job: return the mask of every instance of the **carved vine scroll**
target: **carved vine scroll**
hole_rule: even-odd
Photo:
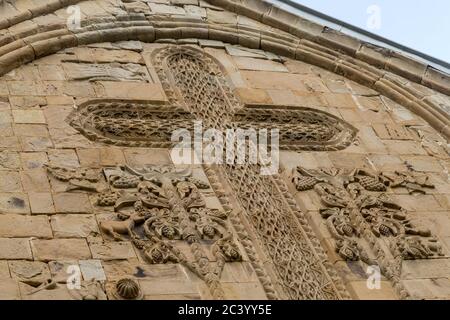
[[[258,165],[247,165],[231,166],[227,165],[217,169],[225,177],[232,189],[234,198],[239,202],[244,211],[240,218],[248,221],[274,267],[277,278],[286,296],[291,299],[334,299],[347,298],[348,294],[339,279],[325,262],[326,258],[307,222],[296,217],[301,214],[287,192],[283,192],[283,184],[276,177],[260,176]],[[153,59],[155,67],[171,104],[185,107],[198,119],[202,119],[207,127],[222,130],[236,127],[237,123],[233,122],[234,114],[243,108],[232,92],[218,64],[203,52],[189,47],[168,47],[155,52]],[[230,206],[226,196],[220,198],[225,207]],[[248,245],[246,249],[251,252],[253,245]],[[267,276],[262,276],[262,282],[266,281]],[[254,123],[262,118],[253,118]],[[220,189],[220,183],[215,186]],[[263,121],[265,116],[261,113]]]
[[[417,193],[425,193],[427,189],[434,188],[426,175],[411,172],[375,173],[360,169],[351,170],[325,168],[314,170],[309,170],[299,167],[294,170],[292,180],[297,190],[303,192],[313,189],[320,198],[323,206],[320,210],[320,215],[325,219],[329,231],[336,242],[336,252],[346,260],[352,261],[361,260],[370,265],[379,265],[382,271],[394,284],[402,297],[406,298],[407,294],[400,281],[402,261],[412,259],[423,259],[440,256],[441,248],[436,238],[432,236],[431,231],[417,227],[409,217],[407,211],[389,197],[386,192],[391,188],[406,188],[410,194]],[[383,243],[388,243],[388,250]]]
[[[149,166],[137,167],[122,166],[118,167],[106,167],[101,170],[91,170],[87,176],[84,169],[72,168],[48,167],[48,171],[57,179],[68,183],[67,190],[72,192],[74,184],[81,190],[98,193],[97,206],[102,207],[112,206],[117,213],[116,219],[101,221],[100,228],[103,233],[116,241],[131,241],[140,251],[143,256],[150,264],[181,263],[199,277],[205,281],[215,299],[224,299],[224,294],[220,284],[220,280],[225,263],[241,261],[242,256],[228,221],[228,213],[208,207],[200,190],[209,188],[209,184],[192,177],[190,169],[179,169],[169,166]],[[186,255],[179,247],[179,242],[187,242],[192,253],[192,257]],[[103,180],[107,185],[99,191],[98,186]],[[214,260],[210,259],[205,247],[209,248]]]

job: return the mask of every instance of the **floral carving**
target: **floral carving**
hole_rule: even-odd
[[[292,180],[297,190],[302,191],[314,190],[319,196],[324,207],[320,209],[321,216],[325,219],[329,231],[336,241],[336,251],[346,260],[362,260],[369,264],[378,264],[388,277],[393,280],[395,285],[400,286],[401,261],[405,259],[423,259],[441,255],[441,248],[436,239],[432,236],[430,231],[416,226],[408,216],[408,212],[398,204],[391,200],[386,192],[390,188],[404,187],[411,193],[425,193],[427,188],[435,188],[429,181],[428,177],[411,172],[396,172],[392,174],[374,173],[360,169],[351,170],[325,169],[309,170],[299,167],[294,170]],[[389,243],[389,249],[386,253],[380,244],[382,240]],[[400,287],[400,293],[405,294]]]
[[[125,241],[130,240],[141,251],[144,258],[151,264],[172,263],[181,263],[205,281],[209,286],[214,297],[219,299],[224,297],[219,281],[225,262],[242,261],[240,250],[235,241],[225,212],[207,207],[200,190],[209,188],[209,184],[192,177],[191,170],[187,169],[177,169],[171,166],[149,166],[137,167],[121,166],[104,168],[103,173],[109,188],[99,193],[94,187],[86,190],[98,193],[97,206],[112,206],[117,213],[115,220],[100,221],[100,228],[103,233],[116,241]],[[71,183],[72,179],[81,182],[86,175],[80,174],[77,169],[60,168],[56,171],[52,168],[47,168],[50,172],[64,176],[64,181]],[[185,241],[191,249],[193,258],[188,258],[177,246],[177,242]],[[96,175],[87,175],[86,181],[99,182],[101,177]],[[209,247],[216,261],[211,261],[204,249],[205,245]]]

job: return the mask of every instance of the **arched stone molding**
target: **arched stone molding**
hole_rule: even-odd
[[[67,48],[96,43],[132,40],[138,40],[149,43],[165,40],[202,39],[218,40],[232,44],[238,44],[245,47],[264,50],[321,67],[369,87],[390,98],[424,119],[448,140],[450,139],[450,116],[428,97],[421,92],[405,85],[395,74],[380,68],[380,64],[374,59],[371,64],[364,61],[356,51],[352,54],[350,50],[336,47],[330,48],[328,41],[312,41],[311,36],[293,25],[289,27],[290,34],[257,29],[249,26],[213,24],[202,20],[183,17],[154,16],[148,17],[140,14],[130,15],[95,18],[83,21],[83,27],[76,30],[69,30],[65,24],[38,27],[0,38],[0,76],[24,64]],[[289,15],[290,19],[301,19],[286,12],[277,10],[272,7],[258,10],[270,10],[265,14],[258,14],[256,8],[250,9],[231,1],[209,1],[227,9],[250,17],[283,30],[289,26],[279,20],[279,15],[284,14]],[[39,14],[45,14],[79,1],[73,0],[59,0],[29,14],[25,14],[20,18],[8,19],[9,23],[4,26],[23,21],[27,15],[29,20]],[[445,92],[450,88],[444,81],[440,89],[434,85],[435,90]],[[245,1],[246,5],[257,3],[267,5],[264,1]],[[345,41],[337,41],[341,47]]]
[[[169,21],[163,19],[156,21],[138,20],[91,24],[84,27],[75,33],[68,30],[65,26],[60,29],[48,31],[35,35],[27,36],[4,45],[0,50],[0,76],[21,65],[42,57],[55,53],[62,49],[100,42],[111,42],[129,40],[138,40],[149,43],[164,39],[186,39],[191,38],[219,40],[233,44],[238,44],[252,48],[259,48],[288,57],[304,61],[327,69],[362,84],[370,87],[401,104],[426,120],[439,132],[449,139],[450,135],[450,120],[448,115],[421,93],[413,89],[404,87],[397,79],[390,79],[389,74],[383,72],[356,59],[347,57],[340,53],[333,52],[306,40],[295,40],[291,42],[284,39],[276,38],[274,34],[249,28],[238,29],[199,22],[192,22],[181,19],[175,22],[173,18]]]
[[[378,68],[392,72],[412,81],[446,94],[450,94],[450,75],[449,75],[426,64],[392,50],[376,46],[357,39],[345,34],[300,17],[264,0],[208,0],[207,2],[235,13],[284,31],[300,39],[305,39],[324,46],[329,49],[343,52],[350,56],[358,59]],[[53,0],[49,3],[31,8],[0,22],[0,30],[8,28],[25,21],[51,13],[57,10],[89,0]]]

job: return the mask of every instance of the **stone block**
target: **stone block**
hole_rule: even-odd
[[[46,122],[44,115],[44,113],[40,110],[12,110],[12,113],[13,119],[15,123],[32,124],[45,124]]]
[[[103,269],[102,264],[100,260],[81,260],[80,259],[79,264],[83,278],[86,281],[96,280],[97,281],[104,281],[106,280],[106,276]]]
[[[49,150],[48,153],[49,163],[54,166],[65,167],[78,167],[80,166],[76,152],[72,149],[65,149],[61,150],[58,149],[54,150]]]
[[[9,278],[10,278],[10,274],[8,264],[8,262],[4,260],[3,260],[1,261],[0,262],[0,279]]]
[[[1,152],[0,153],[0,169],[5,169],[16,170],[20,168],[20,158],[18,153],[6,150]]]
[[[92,213],[92,207],[87,194],[81,193],[58,193],[53,195],[53,197],[56,213]]]
[[[98,93],[99,91],[100,96],[110,98],[136,99],[137,100],[150,100],[156,102],[165,102],[166,98],[164,93],[159,85],[147,83],[125,82],[117,82],[99,81],[97,83],[99,87]]]
[[[17,172],[9,171],[0,171],[0,192],[18,192],[22,191],[22,186],[20,180],[20,176]]]
[[[54,214],[55,210],[51,193],[29,193],[28,196],[30,204],[32,214]]]
[[[0,260],[31,260],[33,256],[31,251],[29,239],[23,238],[0,238]]]
[[[333,107],[341,109],[352,109],[356,110],[357,109],[357,105],[352,95],[351,94],[333,93],[324,93],[323,96],[327,102],[330,107]]]
[[[75,267],[79,267],[79,264],[77,260],[60,260],[58,261],[52,261],[48,262],[48,264],[51,274],[53,280],[58,283],[66,283],[69,277],[73,273],[71,269]]]
[[[275,72],[288,72],[288,70],[283,64],[274,61],[259,59],[248,57],[233,57],[234,60],[238,68],[242,70],[264,71]]]
[[[255,282],[222,283],[223,291],[224,289],[226,299],[237,300],[266,300],[267,297],[260,283],[255,281]]]
[[[47,264],[42,262],[32,261],[25,261],[20,260],[16,261],[9,261],[9,267],[11,274],[12,278],[16,279],[22,282],[24,282],[30,285],[37,286],[51,278],[50,271]]]
[[[402,281],[405,287],[411,295],[413,299],[450,299],[450,278],[434,278],[432,279],[406,280]]]
[[[85,239],[60,239],[44,240],[34,239],[30,241],[33,253],[35,260],[44,261],[46,262],[54,260],[85,260],[91,258],[91,253]]]
[[[22,214],[26,214],[30,213],[29,203],[26,195],[21,193],[0,193],[0,213],[9,213],[13,214],[15,213]]]
[[[16,136],[33,137],[48,137],[49,135],[46,125],[38,124],[15,124],[14,129]]]
[[[170,280],[140,280],[139,283],[143,292],[144,296],[153,295],[175,295],[194,294],[198,294],[198,290],[194,284],[190,281]]]
[[[235,92],[243,103],[254,104],[271,104],[272,100],[268,94],[266,90],[259,89],[245,88],[236,88]]]
[[[50,192],[50,185],[48,179],[47,174],[44,169],[35,169],[31,170],[21,171],[21,179],[23,188],[27,192],[35,193]]]
[[[97,223],[94,216],[88,215],[68,214],[70,215],[56,215],[51,218],[51,224],[55,238],[85,238],[90,236],[94,236],[99,234]]]
[[[439,278],[443,278],[447,277],[450,273],[450,259],[435,259],[413,260],[407,260],[403,262],[402,269],[402,279],[422,279]]]
[[[22,238],[29,237],[48,238],[52,238],[52,232],[48,221],[48,217],[44,216],[32,216],[12,214],[0,214],[0,237]]]
[[[398,298],[393,288],[389,281],[381,281],[380,288],[369,289],[368,284],[367,286],[367,281],[353,281],[348,284],[349,291],[358,299],[361,300],[397,300]]]
[[[0,300],[20,300],[20,293],[18,283],[15,279],[7,278],[0,278]]]
[[[404,161],[416,171],[423,172],[432,172],[441,173],[445,170],[444,169],[438,160],[430,156],[401,156],[402,160]]]
[[[132,166],[141,166],[151,164],[159,165],[160,164],[170,164],[171,162],[168,150],[162,149],[135,148],[128,148],[123,151],[126,163]]]
[[[102,243],[96,242],[98,243],[90,243],[90,248],[94,259],[105,260],[124,260],[129,259],[136,258],[136,254],[132,245],[131,242],[106,242]]]
[[[19,137],[20,142],[23,151],[30,152],[41,151],[45,151],[48,149],[53,147],[52,141],[47,137]]]

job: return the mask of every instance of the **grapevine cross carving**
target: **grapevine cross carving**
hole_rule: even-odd
[[[280,148],[290,150],[336,150],[345,148],[352,143],[356,135],[356,129],[343,121],[327,113],[307,108],[271,108],[263,106],[243,107],[233,93],[217,62],[201,51],[188,46],[171,46],[154,51],[153,63],[169,101],[168,105],[159,105],[136,101],[92,101],[80,106],[69,118],[70,124],[92,140],[115,145],[158,147],[171,147],[170,136],[175,129],[192,129],[193,120],[202,120],[205,127],[224,131],[229,128],[280,129]],[[274,269],[269,276],[261,266],[252,244],[242,231],[240,236],[269,298],[274,299],[279,296],[272,283],[278,283],[284,297],[292,299],[340,299],[350,297],[342,283],[328,263],[325,254],[309,225],[296,205],[280,176],[261,176],[259,165],[245,164],[216,167],[204,166],[211,180],[217,173],[224,176],[231,186],[234,198],[238,201],[243,210],[234,220],[235,229],[242,228],[242,219],[248,220]],[[220,199],[224,208],[233,211],[233,207],[225,194],[221,193]],[[223,187],[217,182],[214,189],[218,194]]]

